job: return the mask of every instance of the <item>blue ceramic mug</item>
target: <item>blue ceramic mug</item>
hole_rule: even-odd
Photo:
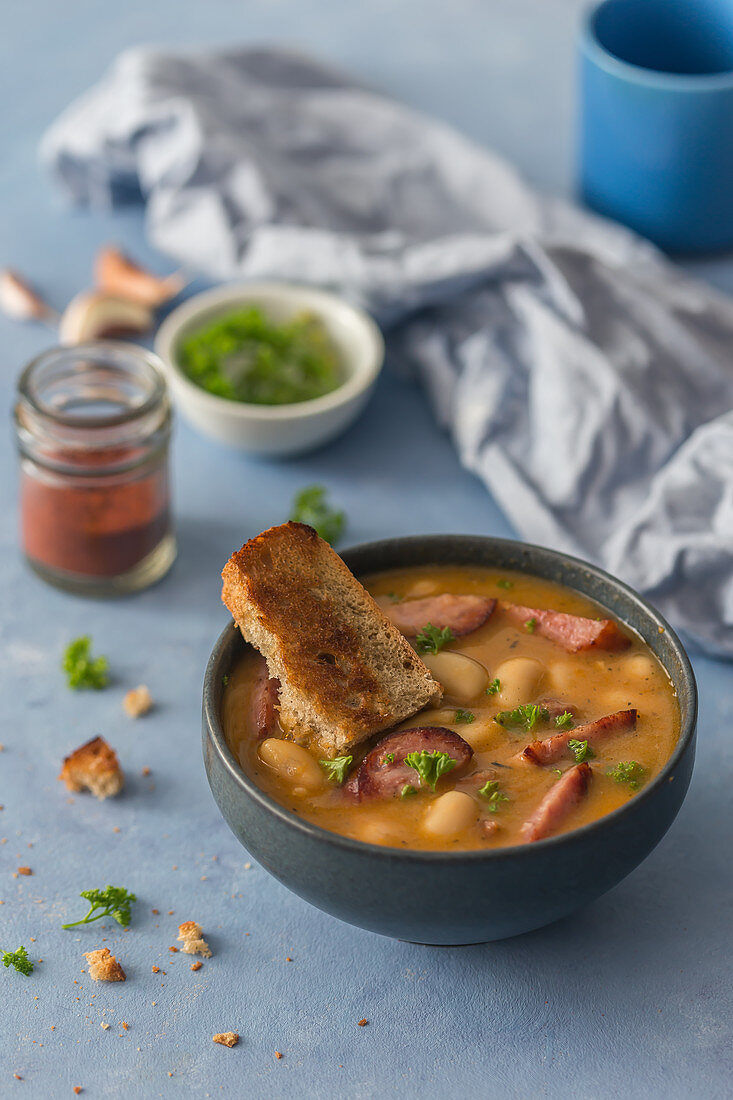
[[[583,199],[597,212],[626,224],[670,252],[700,252],[733,246],[733,0],[605,0],[589,12],[583,23],[580,42],[581,62],[580,188]]]

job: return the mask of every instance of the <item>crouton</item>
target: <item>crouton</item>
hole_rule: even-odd
[[[222,598],[247,641],[265,657],[271,677],[280,681],[279,720],[285,735],[329,758],[342,754],[374,734],[392,728],[429,704],[438,705],[443,691],[420,658],[331,547],[308,526],[291,522],[270,529],[244,545],[224,567]]]
[[[188,921],[183,923],[179,927],[179,933],[177,939],[183,942],[182,952],[186,953],[202,955],[204,957],[211,957],[212,953],[208,945],[202,937],[202,926],[194,921]]]
[[[100,800],[118,794],[124,783],[124,776],[119,764],[116,752],[100,737],[96,737],[76,750],[64,760],[62,769],[58,778],[64,782],[69,790],[76,792],[87,789]]]
[[[148,687],[144,685],[141,685],[136,688],[128,691],[123,700],[123,706],[126,713],[132,718],[138,718],[148,713],[153,708],[153,699]]]
[[[91,978],[96,981],[103,981],[114,982],[126,980],[125,972],[115,956],[111,955],[110,950],[105,947],[84,954],[88,962],[88,971]]]
[[[224,1033],[218,1033],[212,1036],[213,1042],[232,1048],[239,1042],[239,1034],[234,1032],[226,1032]]]

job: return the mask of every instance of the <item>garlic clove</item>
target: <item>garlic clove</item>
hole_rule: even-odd
[[[60,342],[65,345],[72,345],[91,340],[145,333],[153,327],[154,319],[152,310],[149,306],[123,298],[93,291],[85,291],[75,296],[67,306],[60,320],[59,329]]]
[[[104,246],[98,253],[95,261],[94,272],[96,284],[100,290],[120,298],[125,298],[155,308],[163,304],[181,291],[187,282],[179,272],[166,277],[158,276],[137,265],[114,246]]]
[[[55,312],[33,289],[20,275],[10,269],[5,269],[0,272],[0,308],[8,316],[18,320],[48,320],[56,316]]]

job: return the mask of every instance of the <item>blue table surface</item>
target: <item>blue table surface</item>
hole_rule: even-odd
[[[286,516],[294,490],[323,481],[349,515],[348,543],[410,532],[513,533],[483,487],[459,466],[448,439],[438,434],[420,391],[388,369],[366,414],[347,436],[318,454],[285,464],[255,463],[206,441],[179,422],[173,451],[180,558],[163,584],[119,603],[92,602],[53,591],[30,574],[20,556],[16,531],[16,469],[10,432],[2,432],[0,557],[3,727],[0,761],[0,947],[26,946],[39,962],[32,977],[1,971],[0,1096],[62,1097],[80,1084],[88,1096],[423,1097],[724,1097],[733,1091],[730,907],[733,903],[730,666],[694,657],[701,693],[699,755],[690,795],[668,835],[640,869],[594,905],[559,924],[514,940],[483,946],[437,949],[395,942],[346,926],[294,897],[249,859],[225,826],[208,791],[199,748],[200,685],[206,657],[227,616],[219,602],[219,570],[242,541]],[[0,170],[1,263],[18,267],[58,305],[89,281],[92,256],[102,241],[119,240],[137,256],[167,268],[145,245],[140,210],[93,214],[66,208],[36,163],[37,139],[59,109],[93,82],[120,48],[136,43],[190,44],[285,41],[316,51],[505,153],[536,183],[558,194],[572,189],[573,36],[580,0],[423,0],[344,2],[337,0],[207,0],[128,0],[122,6],[85,0],[38,0],[6,9],[0,53],[4,124]],[[63,754],[100,732],[117,748],[129,780],[123,796],[103,803],[82,795],[70,800],[56,777]],[[131,929],[59,930],[83,911],[78,891],[110,882],[127,886],[139,895]],[[110,660],[115,682],[105,693],[68,692],[58,667],[67,640],[87,631]],[[24,362],[50,342],[48,332],[0,319],[3,405],[10,409],[15,376]],[[196,974],[187,956],[169,954],[179,921],[200,920],[215,954]],[[81,953],[107,943],[129,974],[124,985],[91,983]],[[153,715],[134,724],[121,711],[123,693],[140,682],[148,683],[158,704]],[[722,287],[733,290],[733,263],[719,260],[689,266]],[[232,1051],[211,1043],[213,1032],[239,1031],[241,1044]],[[12,877],[18,865],[30,865],[33,877]]]

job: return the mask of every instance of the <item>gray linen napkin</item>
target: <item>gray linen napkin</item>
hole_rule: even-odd
[[[536,195],[499,159],[444,126],[303,57],[275,49],[189,54],[136,49],[120,56],[105,79],[63,113],[43,139],[42,156],[70,195],[80,203],[111,204],[144,200],[150,240],[180,262],[214,277],[283,278],[336,288],[371,309],[388,333],[390,344],[422,377],[439,423],[450,431],[463,463],[482,478],[523,537],[597,560],[648,596],[708,652],[733,657],[733,303],[678,271],[641,238],[559,201]]]

